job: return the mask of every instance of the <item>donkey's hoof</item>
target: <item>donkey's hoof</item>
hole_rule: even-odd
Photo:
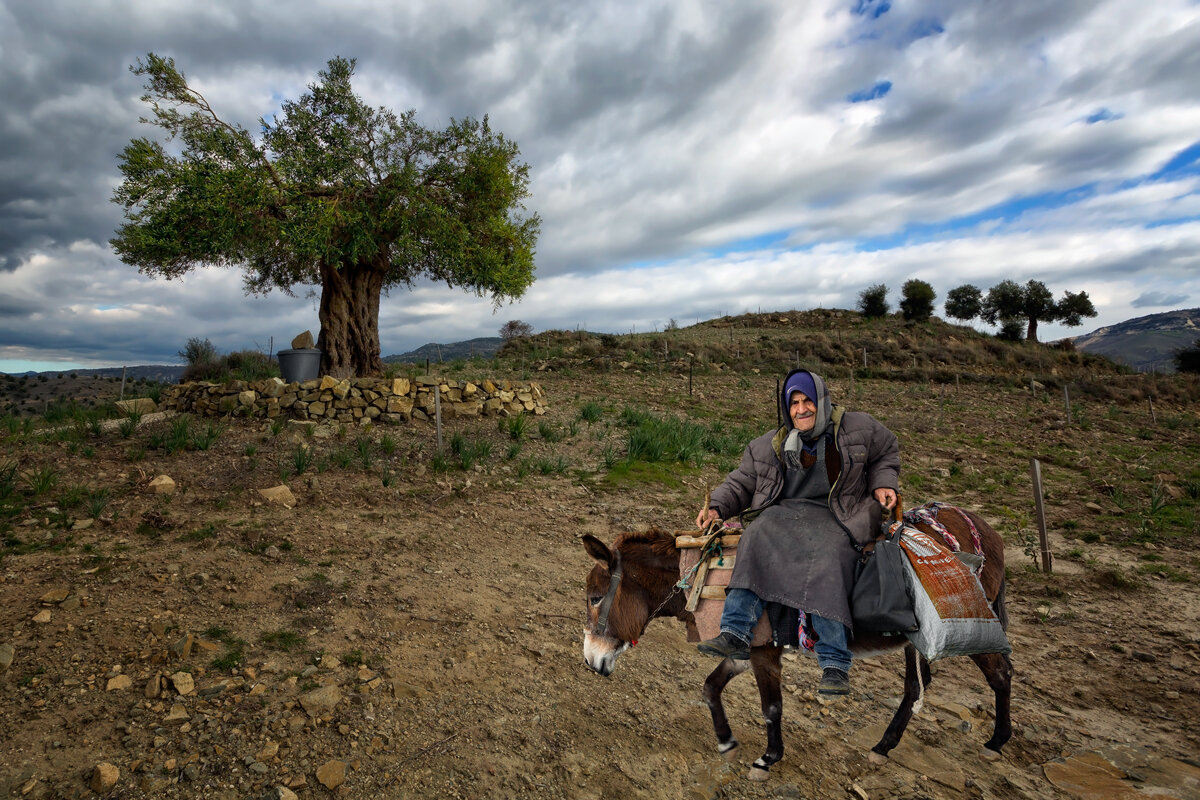
[[[991,762],[995,762],[1000,760],[1002,756],[1000,752],[987,748],[983,748],[982,753],[982,758],[986,761]]]
[[[874,766],[879,767],[886,765],[890,760],[888,756],[880,754],[874,751],[869,751],[867,757],[870,764]]]
[[[734,762],[739,758],[740,747],[737,743],[735,745],[728,749],[721,752],[720,754],[725,761],[730,762]]]
[[[748,772],[747,777],[749,780],[757,782],[764,782],[768,780],[770,775],[769,770],[755,766],[751,766]]]

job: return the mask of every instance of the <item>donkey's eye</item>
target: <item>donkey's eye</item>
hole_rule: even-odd
[[[588,601],[591,606],[598,606],[602,602],[603,598],[602,596],[593,596],[588,598]]]

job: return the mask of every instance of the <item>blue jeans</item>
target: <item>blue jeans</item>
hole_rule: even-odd
[[[848,673],[852,662],[852,655],[848,648],[848,630],[842,623],[812,614],[808,614],[813,630],[817,637],[815,648],[819,665],[822,669],[835,668]],[[748,643],[752,640],[752,631],[763,611],[764,604],[754,592],[741,588],[727,589],[720,628],[722,632],[726,632]]]

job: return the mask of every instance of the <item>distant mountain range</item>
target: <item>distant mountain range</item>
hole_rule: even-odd
[[[1174,372],[1174,355],[1176,351],[1190,346],[1200,338],[1200,308],[1191,308],[1144,316],[1101,328],[1090,333],[1072,338],[1076,347],[1086,352],[1103,356],[1141,371]]]
[[[382,360],[386,363],[414,363],[423,364],[427,358],[434,363],[475,356],[490,358],[494,356],[504,341],[501,337],[482,337],[449,344],[429,343],[407,353],[385,356]]]
[[[185,366],[159,365],[139,365],[137,366],[101,368],[84,368],[68,370],[56,370],[40,372],[28,371],[21,373],[9,373],[15,377],[44,375],[48,377],[66,377],[70,376],[109,377],[120,378],[124,368],[126,380],[130,381],[143,379],[154,382],[167,383],[177,383],[184,372]]]

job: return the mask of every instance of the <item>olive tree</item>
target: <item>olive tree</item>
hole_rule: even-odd
[[[982,310],[982,294],[979,288],[969,283],[950,290],[947,295],[944,305],[944,311],[947,316],[964,321],[968,321],[979,316]]]
[[[132,140],[119,156],[122,179],[112,198],[124,208],[125,221],[110,242],[121,259],[147,275],[175,279],[198,267],[241,267],[247,292],[263,294],[275,289],[291,294],[297,285],[320,287],[319,317],[323,372],[338,377],[381,373],[378,318],[381,294],[424,277],[490,297],[496,303],[520,297],[533,281],[535,245],[541,221],[521,204],[528,195],[528,165],[520,163],[518,145],[490,129],[487,118],[454,120],[442,131],[422,128],[412,110],[400,114],[369,106],[350,88],[356,61],[335,56],[298,100],[283,101],[279,115],[259,121],[257,134],[223,119],[169,59],[151,53],[130,69],[146,79],[144,100],[153,111],[148,122],[162,130],[172,147],[146,137]]]
[[[1023,287],[1012,280],[1004,280],[991,288],[983,301],[980,316],[987,322],[1011,329],[1013,324],[1024,322],[1027,340],[1036,342],[1039,321],[1051,322],[1058,321],[1073,327],[1082,324],[1082,317],[1096,317],[1097,313],[1086,292],[1065,292],[1062,301],[1055,302],[1049,289],[1041,281],[1029,280]]]
[[[883,284],[876,284],[860,292],[858,299],[858,309],[865,318],[877,318],[885,316],[889,311],[889,305],[886,299],[888,288]]]
[[[927,282],[917,279],[910,279],[902,285],[902,298],[899,305],[904,319],[910,322],[921,322],[929,320],[933,313],[936,293],[932,286]]]

